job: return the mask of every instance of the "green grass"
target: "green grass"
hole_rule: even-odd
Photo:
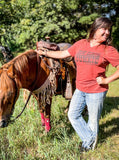
[[[51,122],[52,128],[50,132],[46,134],[43,127],[41,127],[40,116],[39,112],[37,108],[37,103],[33,104],[33,102],[29,104],[23,114],[12,124],[5,128],[0,129],[0,160],[78,160],[82,159],[87,160],[119,160],[119,153],[118,155],[119,147],[119,90],[118,88],[119,80],[115,81],[110,84],[110,89],[107,94],[107,96],[104,103],[104,107],[102,115],[100,122],[100,126],[99,139],[97,147],[94,151],[90,151],[86,153],[81,157],[78,147],[80,140],[79,138],[73,129],[68,119],[67,114],[65,111],[68,102],[61,96],[53,97],[52,109],[51,114]],[[15,110],[13,115],[14,117],[18,115],[22,109],[24,105],[23,94],[22,89],[20,95],[20,96],[15,106]],[[110,67],[107,74],[108,75],[112,74],[115,70],[111,67]]]

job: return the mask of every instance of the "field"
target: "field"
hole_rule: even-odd
[[[119,160],[119,101],[119,90],[118,88],[119,84],[119,80],[115,80],[117,81],[110,83],[110,88],[108,92],[104,103],[104,107],[101,119],[100,120],[100,125],[99,138],[97,147],[94,151],[90,151],[80,156],[79,148],[79,144],[80,140],[75,132],[72,127],[65,112],[66,108],[68,102],[61,96],[53,97],[51,120],[52,129],[47,135],[44,130],[44,129],[41,125],[39,112],[37,108],[37,103],[35,100],[35,105],[33,102],[28,104],[28,106],[22,115],[12,124],[11,124],[6,128],[0,128],[0,160],[78,160],[82,159],[87,160]],[[13,115],[14,117],[18,115],[22,109],[24,105],[23,94],[23,90],[21,90],[19,98],[15,106],[15,110]],[[116,70],[110,66],[107,73],[108,76]]]

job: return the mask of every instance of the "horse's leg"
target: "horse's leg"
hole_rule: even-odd
[[[41,98],[41,96],[39,95],[37,95],[37,100],[40,114],[41,118],[41,125],[44,126],[45,126],[45,131],[48,132],[49,132],[51,128],[50,123],[50,116],[51,106],[52,98],[48,99],[50,100],[48,105],[47,103],[43,105],[45,105],[46,106],[42,106],[41,103],[38,103],[42,101]]]
[[[28,99],[29,91],[27,89],[23,89],[23,99],[25,104],[27,100]],[[29,108],[29,104],[27,104],[28,109]]]
[[[45,109],[44,116],[45,114],[45,131],[48,132],[51,130],[50,118],[51,106],[51,102],[50,104],[46,104]]]
[[[64,113],[68,113],[70,102],[70,100],[69,100],[65,110]]]
[[[44,126],[45,126],[45,122],[44,109],[42,107],[40,110],[41,121],[41,125]]]
[[[46,104],[46,106],[44,107],[39,106],[40,109],[39,110],[41,118],[41,125],[44,126],[45,126],[45,131],[48,132],[49,132],[51,128],[50,121],[50,116],[51,108],[51,104]]]
[[[36,96],[35,94],[36,101],[37,99],[38,108],[40,113],[41,119],[41,125],[44,126],[45,126],[45,119],[44,114],[45,106],[41,106],[43,105],[39,102],[41,102],[41,96],[42,95],[38,94]]]

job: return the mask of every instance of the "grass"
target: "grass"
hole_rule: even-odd
[[[39,112],[37,108],[37,103],[30,103],[22,115],[14,123],[10,125],[6,128],[0,128],[0,160],[78,160],[82,159],[87,160],[119,160],[119,153],[118,155],[119,147],[119,91],[118,86],[119,80],[115,81],[110,84],[110,89],[107,94],[107,96],[104,103],[104,107],[102,115],[100,122],[100,126],[99,139],[97,147],[94,151],[90,151],[86,153],[81,157],[78,147],[80,140],[75,132],[72,127],[65,112],[66,107],[68,103],[62,96],[53,97],[52,109],[51,114],[51,122],[52,128],[50,132],[46,134],[43,127],[41,127],[40,116]],[[23,95],[23,91],[21,90],[20,96],[15,106],[15,110],[13,115],[14,117],[18,115],[22,109],[24,105]],[[115,70],[110,66],[107,75],[112,74]]]

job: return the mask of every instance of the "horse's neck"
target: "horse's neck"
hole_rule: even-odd
[[[44,61],[40,59],[40,63],[38,64],[36,56],[35,58],[32,59],[32,57],[29,61],[28,65],[25,67],[24,68],[22,73],[22,77],[20,81],[18,82],[20,82],[20,86],[22,86],[19,88],[24,88],[29,90],[30,91],[35,90],[33,89],[37,89],[44,83],[48,76],[50,71],[46,64],[43,62]],[[37,69],[39,68],[39,70]],[[47,59],[46,60],[47,62]],[[39,67],[38,66],[39,64]]]
[[[31,56],[27,61],[27,63],[24,63],[23,67],[21,64],[18,71],[18,69],[15,70],[16,74],[16,82],[19,87],[19,88],[23,88],[30,89],[35,80],[36,76],[36,71],[37,63],[35,55],[32,59]],[[24,62],[24,58],[23,56],[23,60]]]

